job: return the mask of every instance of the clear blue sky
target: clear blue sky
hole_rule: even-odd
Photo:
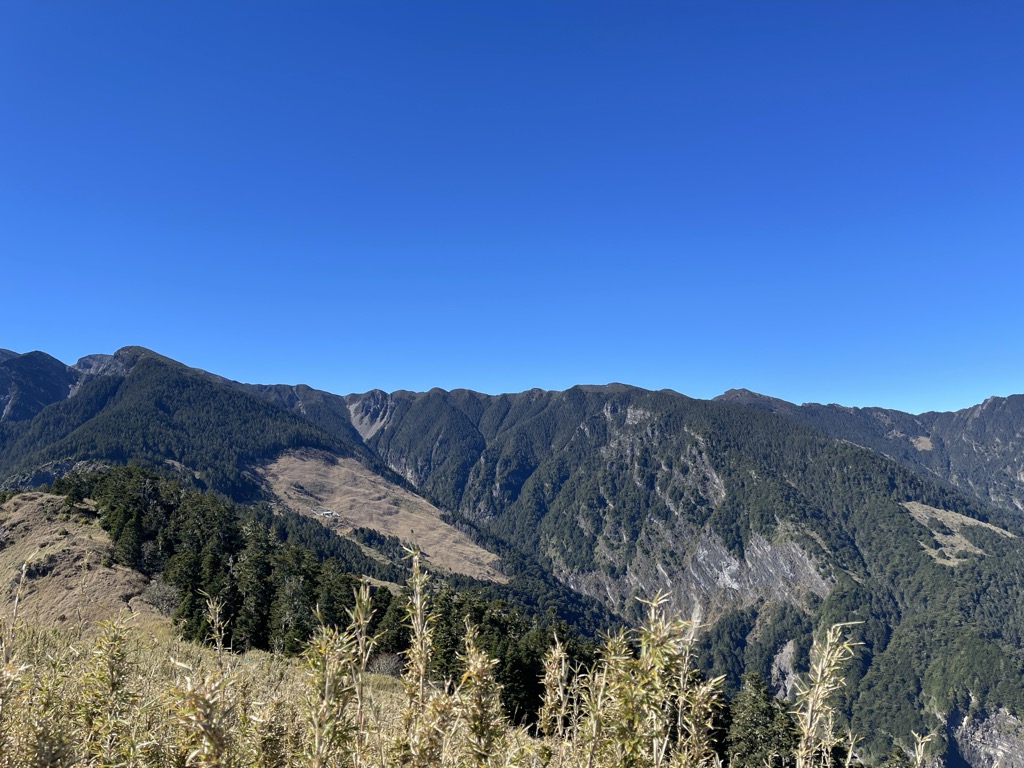
[[[618,381],[705,397],[740,386],[790,400],[885,406],[914,411],[954,409],[1024,389],[1024,3],[1013,1],[767,0],[701,2],[285,0],[0,0],[0,348],[44,350],[65,361],[134,343],[243,382],[305,383],[335,392],[466,387],[492,393]]]

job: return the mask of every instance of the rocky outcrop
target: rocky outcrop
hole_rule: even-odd
[[[350,399],[348,406],[352,424],[360,434],[364,441],[368,441],[387,424],[394,410],[394,402],[392,397],[380,390],[374,390],[359,397]]]
[[[636,615],[640,599],[649,599],[661,591],[669,595],[671,611],[704,624],[712,623],[729,611],[753,605],[761,601],[782,602],[804,608],[811,594],[822,599],[830,593],[831,582],[823,577],[809,555],[795,542],[783,539],[770,541],[756,534],[740,558],[730,551],[711,533],[697,530],[681,521],[670,527],[656,521],[650,521],[640,539],[629,563],[617,564],[625,570],[624,578],[617,575],[618,568],[584,573],[560,572],[559,576],[573,588],[604,602],[621,615]],[[606,549],[601,554],[611,559],[615,556]]]
[[[79,378],[77,373],[58,360],[42,352],[31,352],[20,355],[15,354],[0,361],[0,421],[28,421],[48,405],[68,397]]]
[[[967,716],[954,731],[951,752],[945,764],[950,768],[964,764],[972,768],[1024,768],[1024,722],[1003,708],[987,716]]]
[[[123,375],[127,374],[127,368],[123,360],[115,355],[101,354],[91,354],[80,359],[75,364],[73,368],[84,376],[107,375]]]

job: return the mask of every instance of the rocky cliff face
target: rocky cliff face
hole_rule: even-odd
[[[715,536],[683,523],[675,527],[656,522],[644,530],[637,546],[639,554],[623,567],[623,576],[608,570],[572,571],[562,566],[556,567],[556,575],[574,589],[605,603],[620,615],[633,616],[639,614],[639,601],[660,593],[668,594],[671,611],[702,625],[712,624],[729,612],[769,602],[784,602],[805,610],[811,596],[824,599],[829,593],[833,583],[821,575],[812,559],[797,543],[783,539],[772,542],[756,534],[740,558],[727,550]]]
[[[1004,709],[1000,709],[988,715],[976,715],[965,718],[952,732],[954,742],[947,760],[947,768],[957,768],[958,764],[965,764],[971,768],[1024,768],[1024,722]]]
[[[379,431],[385,427],[393,414],[395,406],[394,398],[380,390],[373,390],[365,395],[354,398],[349,398],[348,406],[351,422],[365,442],[370,441]]]
[[[93,354],[84,357],[77,361],[73,368],[84,376],[111,375],[123,376],[128,372],[129,367],[123,357],[118,355],[98,354]]]
[[[12,353],[0,360],[0,422],[13,422],[30,420],[46,406],[68,397],[79,378],[78,373],[54,358],[41,352],[32,352],[20,355]]]

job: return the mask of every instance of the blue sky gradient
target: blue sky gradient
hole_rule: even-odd
[[[9,0],[0,4],[0,255],[3,266],[0,348],[46,351],[65,361],[135,343],[239,381],[307,384],[335,392],[464,387],[492,393],[618,381],[706,398],[740,386],[790,400],[885,406],[910,411],[951,410],[1024,389],[1024,4],[1015,2],[755,1],[746,2],[450,1]]]

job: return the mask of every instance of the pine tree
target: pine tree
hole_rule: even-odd
[[[732,703],[732,720],[727,739],[730,768],[782,768],[791,763],[796,740],[791,719],[780,702],[774,698],[761,677],[754,672],[743,675],[741,688]]]
[[[274,598],[274,592],[272,580],[273,558],[276,543],[266,529],[256,522],[249,522],[244,531],[245,545],[234,567],[234,575],[240,602],[239,612],[233,628],[232,647],[239,652],[255,648],[269,650],[270,626],[270,611]]]
[[[327,558],[321,564],[319,576],[317,602],[321,622],[326,626],[332,626],[342,631],[351,623],[348,611],[355,607],[355,591],[359,585],[358,580],[350,574],[346,573],[341,563],[335,558]]]
[[[319,571],[319,565],[311,552],[289,543],[283,546],[276,554],[272,578],[275,594],[270,610],[270,645],[272,650],[295,655],[303,650],[316,625],[315,612]]]

